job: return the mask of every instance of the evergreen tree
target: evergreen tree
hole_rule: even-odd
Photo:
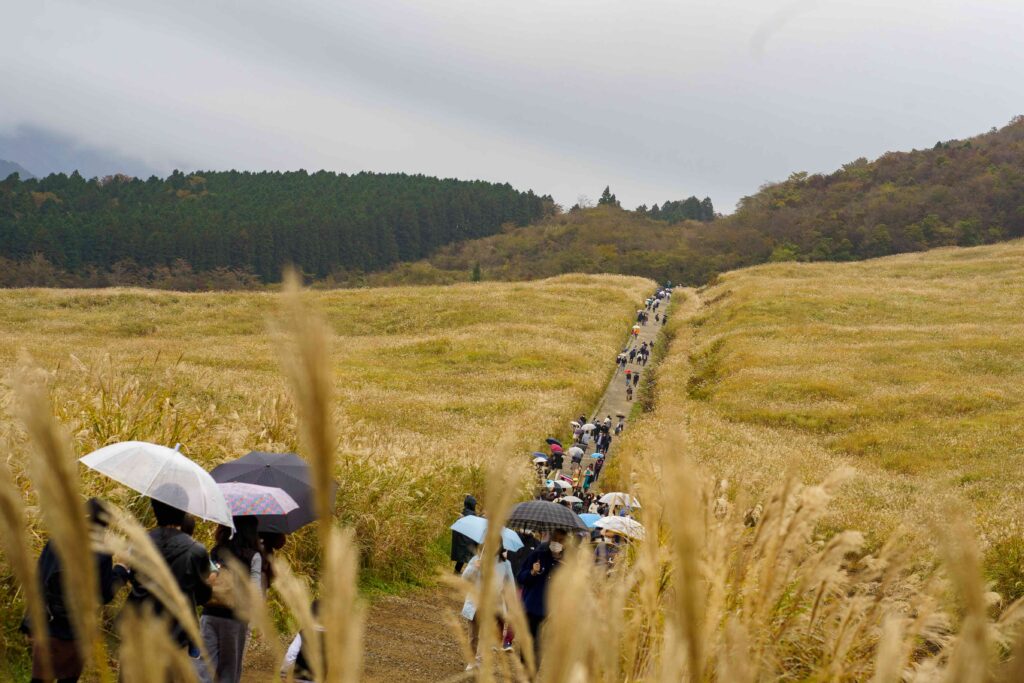
[[[610,186],[606,186],[601,195],[598,201],[598,205],[604,205],[618,207],[620,206],[616,196],[610,192]]]

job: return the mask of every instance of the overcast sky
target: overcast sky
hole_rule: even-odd
[[[1024,0],[247,0],[96,0],[88,2],[36,0],[5,3],[0,31],[0,143],[40,130],[138,168],[275,169],[402,171],[507,182],[553,196],[568,207],[582,193],[595,199],[607,183],[627,207],[695,194],[711,196],[719,210],[730,211],[738,198],[795,170],[831,171],[848,160],[980,133],[1024,111]]]

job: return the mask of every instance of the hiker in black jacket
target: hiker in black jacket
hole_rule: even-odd
[[[33,642],[32,683],[41,683],[45,674],[43,660],[48,650],[50,665],[50,680],[56,679],[60,683],[74,683],[82,675],[83,663],[79,653],[79,644],[76,639],[70,619],[69,610],[64,598],[63,567],[51,541],[47,541],[38,560],[37,575],[48,621],[46,627],[48,642]],[[122,564],[114,565],[111,555],[97,552],[92,555],[96,565],[100,603],[105,605],[110,602],[128,579],[128,571]],[[91,523],[106,527],[101,501],[93,497],[87,504]],[[30,630],[29,619],[26,615],[21,627],[27,634]]]
[[[150,499],[157,525],[148,535],[170,570],[184,596],[194,611],[196,607],[204,605],[212,596],[212,589],[207,580],[212,567],[207,549],[181,529],[186,513],[156,499]],[[163,604],[146,589],[144,577],[133,571],[131,575],[131,591],[125,609],[140,609],[145,605],[150,606],[158,616],[165,611]],[[182,648],[193,647],[181,625],[172,619],[171,624],[173,637]]]

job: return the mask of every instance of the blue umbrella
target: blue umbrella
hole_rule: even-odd
[[[483,543],[486,535],[488,522],[485,518],[473,515],[468,515],[458,519],[450,528],[454,531],[462,534],[478,544]],[[505,549],[511,552],[515,552],[523,548],[524,544],[517,533],[507,528],[502,528],[502,543]]]
[[[540,452],[533,452],[531,457],[538,458],[542,458],[546,461],[548,460],[548,456],[544,453]]]
[[[594,513],[584,513],[579,515],[584,522],[588,528],[594,528],[597,521],[601,519],[601,515]]]

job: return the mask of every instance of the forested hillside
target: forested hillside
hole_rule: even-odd
[[[443,281],[463,277],[478,265],[483,279],[530,279],[570,272],[630,274],[690,285],[703,285],[721,271],[772,261],[848,261],[944,246],[971,246],[1024,236],[1024,118],[1017,117],[1005,128],[966,140],[941,142],[930,150],[889,153],[872,162],[861,158],[828,175],[795,172],[784,182],[763,186],[758,193],[743,199],[735,214],[713,220],[713,207],[692,197],[682,202],[666,202],[657,212],[642,206],[634,211],[621,210],[616,201],[602,201],[600,206],[546,219],[541,224],[442,248],[425,263],[396,266],[390,273],[369,279],[374,283]],[[665,225],[667,207],[674,214],[702,218]]]
[[[767,186],[755,195],[743,199],[736,213],[723,226],[731,229],[752,231],[770,237],[775,260],[851,260],[953,245],[969,246],[994,242],[1024,235],[1024,117],[1016,117],[1008,126],[974,138],[939,142],[931,150],[887,153],[871,163],[861,157],[829,175],[794,173],[784,182]]]
[[[202,272],[227,269],[256,276],[265,282],[277,281],[285,264],[294,263],[313,278],[350,270],[370,271],[384,268],[395,262],[419,259],[446,243],[494,234],[506,223],[525,225],[553,211],[552,199],[514,190],[510,185],[396,174],[362,173],[350,176],[328,172],[248,172],[172,173],[171,177],[143,180],[121,176],[88,180],[77,174],[22,180],[13,175],[0,182],[0,258],[78,273],[127,273],[165,268]]]

